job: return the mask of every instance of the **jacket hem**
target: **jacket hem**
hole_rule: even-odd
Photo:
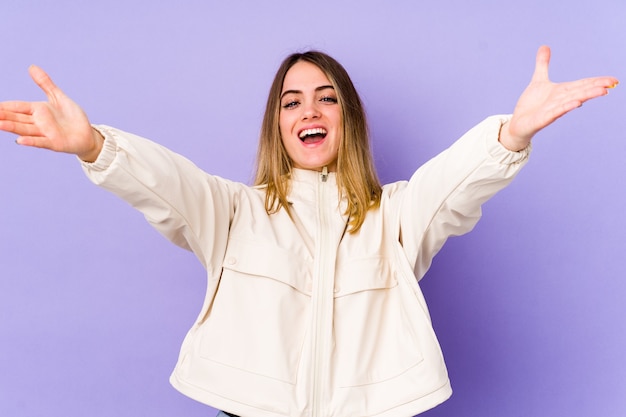
[[[170,384],[182,394],[192,399],[216,409],[226,411],[240,416],[251,417],[279,417],[292,416],[278,411],[274,411],[255,407],[226,398],[189,383],[179,378],[174,371],[170,378]],[[452,393],[451,385],[449,379],[441,387],[430,393],[424,396],[406,403],[391,408],[382,412],[359,417],[406,417],[408,414],[413,416],[427,411],[439,405],[449,399]],[[310,416],[310,413],[304,412],[301,416]]]
[[[192,399],[216,409],[228,412],[239,416],[252,417],[282,417],[286,415],[277,411],[273,411],[255,407],[224,397],[212,392],[189,383],[181,379],[174,372],[170,377],[170,384],[178,391],[182,394]]]

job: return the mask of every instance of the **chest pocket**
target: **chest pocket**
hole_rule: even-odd
[[[339,265],[338,265],[334,290],[336,298],[367,291],[390,289],[397,286],[398,282],[394,275],[390,264],[385,258],[377,257],[372,258],[354,259]]]
[[[221,278],[211,311],[203,325],[200,355],[206,359],[244,371],[295,384],[300,357],[308,321],[308,308],[310,304],[311,278],[311,263],[305,256],[271,245],[231,238],[224,258]]]
[[[222,266],[223,270],[222,276],[243,276],[274,280],[285,285],[289,286],[298,291],[310,296],[311,290],[312,275],[311,271],[312,263],[308,255],[300,254],[268,244],[237,239],[230,239]]]
[[[335,294],[335,314],[334,321],[336,349],[334,358],[335,378],[338,386],[347,387],[371,384],[390,379],[403,373],[423,361],[416,335],[409,324],[411,322],[406,311],[396,272],[391,261],[385,258],[377,258],[353,259],[338,267]]]

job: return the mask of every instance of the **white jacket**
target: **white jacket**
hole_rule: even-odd
[[[83,167],[92,181],[113,192],[141,211],[149,222],[171,241],[194,252],[208,271],[207,295],[200,314],[185,338],[171,382],[176,389],[199,401],[244,417],[304,416],[309,417],[407,417],[430,409],[452,395],[446,368],[418,282],[447,238],[470,231],[481,216],[481,204],[509,183],[525,162],[530,151],[510,152],[498,143],[499,128],[508,116],[494,116],[477,125],[447,150],[424,165],[409,180],[385,185],[380,208],[369,212],[359,233],[346,233],[345,202],[340,198],[333,173],[326,176],[312,171],[294,170],[290,195],[295,222],[283,210],[271,216],[264,211],[264,187],[252,187],[206,174],[186,159],[148,140],[105,126],[96,127],[107,137],[99,160]]]

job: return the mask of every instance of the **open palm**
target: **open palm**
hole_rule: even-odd
[[[517,103],[507,129],[503,129],[501,141],[508,149],[518,150],[525,147],[536,133],[570,111],[580,106],[588,100],[608,94],[608,88],[616,87],[618,80],[613,77],[599,77],[587,78],[569,82],[557,83],[550,81],[548,74],[548,69],[550,58],[550,49],[546,46],[541,46],[537,53],[535,70],[530,83],[520,97]]]
[[[55,151],[75,154],[84,159],[96,159],[88,157],[96,151],[99,145],[97,134],[93,131],[86,115],[82,109],[59,89],[42,69],[36,66],[30,66],[29,72],[34,81],[46,94],[48,101],[44,102],[11,101],[0,103],[0,129],[18,135],[17,143],[22,145],[43,148]]]

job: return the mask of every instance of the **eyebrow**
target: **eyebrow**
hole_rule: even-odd
[[[280,99],[282,99],[285,95],[290,94],[302,94],[302,90],[286,90],[281,94]],[[327,89],[333,89],[334,91],[334,87],[331,85],[324,85],[316,88],[315,89],[316,93],[317,92]]]

